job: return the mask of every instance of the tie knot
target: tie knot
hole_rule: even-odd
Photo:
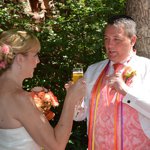
[[[113,64],[114,70],[115,74],[116,73],[121,70],[124,66],[124,65],[120,63],[115,63],[117,64]]]

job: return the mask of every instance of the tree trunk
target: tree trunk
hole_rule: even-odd
[[[137,33],[138,39],[135,47],[137,50],[138,55],[144,56],[150,58],[150,0],[127,0],[126,11],[127,15],[131,16],[135,21],[137,24]]]

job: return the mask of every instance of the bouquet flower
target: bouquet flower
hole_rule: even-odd
[[[59,106],[59,103],[57,98],[51,91],[41,87],[34,87],[31,92],[31,95],[38,109],[45,115],[48,120],[54,119],[53,118],[55,115],[55,113],[50,110],[52,108],[50,107],[55,107]]]

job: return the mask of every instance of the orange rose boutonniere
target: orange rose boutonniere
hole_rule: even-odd
[[[122,77],[123,75],[123,80],[124,80],[127,85],[128,83],[128,85],[132,83],[132,79],[135,75],[136,77],[136,71],[131,68],[132,67],[126,66],[123,72]]]
[[[56,96],[50,91],[44,88],[40,87],[36,87],[32,89],[31,95],[38,109],[45,115],[48,120],[54,119],[53,118],[55,115],[55,113],[50,110],[52,108],[50,107],[55,107],[59,106],[59,104]]]

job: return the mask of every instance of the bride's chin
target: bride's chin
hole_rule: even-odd
[[[32,78],[33,77],[33,73],[29,74],[31,75],[26,76],[26,78]]]

